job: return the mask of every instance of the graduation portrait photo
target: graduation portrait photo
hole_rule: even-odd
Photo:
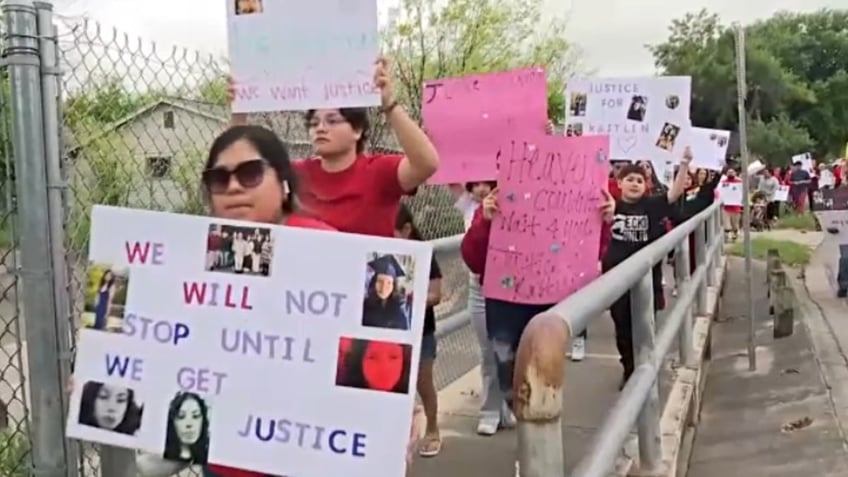
[[[368,254],[365,281],[365,293],[362,322],[362,326],[404,330],[410,329],[411,324],[413,296],[412,276],[414,276],[415,264],[414,257],[407,255],[383,254],[377,252]]]

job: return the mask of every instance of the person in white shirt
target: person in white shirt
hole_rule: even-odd
[[[832,188],[835,186],[836,180],[835,176],[830,167],[822,163],[818,167],[818,177],[819,175],[818,183],[819,189],[823,189]]]
[[[477,430],[479,435],[493,435],[501,428],[514,427],[515,419],[504,398],[499,386],[493,346],[486,329],[485,303],[478,276],[471,274],[469,282],[469,307],[472,317],[472,322],[481,350],[481,369],[482,379],[481,406]],[[482,201],[497,185],[494,181],[468,183],[464,185],[451,185],[451,191],[456,201],[455,206],[463,216],[466,231],[470,225],[475,212]]]
[[[242,232],[235,232],[233,239],[233,245],[232,245],[234,257],[234,272],[238,273],[242,273],[246,251],[245,248],[246,242]]]

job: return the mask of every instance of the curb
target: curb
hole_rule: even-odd
[[[673,477],[686,474],[691,443],[694,437],[694,427],[699,419],[702,393],[709,364],[710,351],[711,327],[714,317],[718,315],[727,267],[727,256],[721,255],[716,270],[716,280],[717,286],[709,287],[707,299],[709,314],[696,316],[693,328],[693,344],[696,361],[696,366],[678,368],[663,411],[660,423],[662,438],[663,467],[662,477]],[[643,476],[636,469],[638,462],[638,443],[635,434],[625,443],[623,451],[616,464],[615,471],[610,474],[611,477]]]

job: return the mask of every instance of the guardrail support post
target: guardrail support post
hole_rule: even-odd
[[[681,365],[690,366],[694,365],[693,334],[693,324],[691,307],[689,307],[686,312],[678,334],[678,342]],[[683,289],[691,286],[690,277],[690,264],[689,243],[687,238],[681,242],[675,253],[675,258],[676,284],[678,284],[678,293],[682,295]]]
[[[720,236],[720,231],[716,227],[715,220],[711,217],[704,222],[707,231],[706,240],[706,245],[708,246],[713,243],[714,239],[723,240],[723,237]],[[713,287],[717,285],[716,272],[718,262],[714,257],[708,267],[706,280],[708,287]]]
[[[795,303],[794,291],[789,283],[786,270],[780,268],[772,271],[770,278],[772,281],[769,288],[773,288],[774,301],[773,322],[773,338],[778,339],[787,337],[792,335],[794,331],[794,301]]]
[[[706,244],[707,246],[706,235],[706,229],[705,224],[701,223],[695,231],[695,251],[694,249],[696,267],[702,267],[706,266],[707,255]],[[708,314],[708,284],[706,279],[698,287],[696,297],[697,315],[703,316]],[[709,278],[709,269],[707,275]]]
[[[635,363],[637,367],[652,362],[655,351],[655,318],[653,280],[652,274],[650,270],[630,292],[633,339]],[[639,451],[640,457],[638,475],[660,475],[659,469],[662,463],[662,447],[660,421],[659,377],[653,384],[639,415],[637,423]]]
[[[518,448],[521,477],[549,477],[564,474],[564,462],[561,418],[566,346],[570,338],[569,326],[563,318],[553,313],[543,313],[534,317],[524,330],[516,355],[513,388],[514,401],[513,406],[517,420]]]

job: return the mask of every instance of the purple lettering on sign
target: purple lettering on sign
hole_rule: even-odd
[[[141,381],[143,373],[143,359],[139,358],[116,355],[112,355],[107,353],[105,357],[106,361],[106,369],[108,377],[116,375],[123,378],[128,378],[135,381]]]
[[[187,324],[179,322],[174,323],[166,320],[157,320],[141,316],[131,312],[125,314],[124,325],[124,333],[130,336],[136,336],[144,341],[150,339],[160,343],[178,345],[180,341],[188,338],[190,334],[190,330]]]
[[[298,291],[286,290],[285,295],[286,309],[286,313],[290,315],[297,313],[304,315],[321,316],[328,315],[334,317],[339,317],[341,313],[342,303],[348,297],[347,294],[320,290],[307,291],[303,290]]]
[[[237,432],[239,436],[249,439],[256,439],[262,442],[271,442],[292,445],[302,448],[309,447],[318,451],[327,451],[340,455],[348,455],[355,458],[365,457],[367,435],[359,432],[353,432],[337,428],[327,428],[323,426],[296,421],[281,417],[265,417],[248,414],[244,429]]]
[[[248,310],[252,310],[253,306],[250,303],[248,286],[238,286],[226,283],[210,282],[183,282],[184,300],[186,305],[234,308]]]
[[[163,243],[151,242],[148,241],[144,242],[131,242],[127,241],[125,244],[125,250],[128,262],[131,264],[141,264],[146,265],[148,264],[160,266],[165,264],[164,257],[165,251],[165,247]]]
[[[289,336],[284,336],[264,333],[259,331],[223,328],[221,332],[221,347],[225,352],[247,355],[253,355],[275,360],[292,361],[299,360],[306,363],[311,363],[315,362],[314,358],[311,353],[311,338],[301,339]]]
[[[220,394],[224,381],[227,377],[226,373],[214,371],[207,368],[181,367],[177,373],[177,383],[183,391],[205,394]]]

